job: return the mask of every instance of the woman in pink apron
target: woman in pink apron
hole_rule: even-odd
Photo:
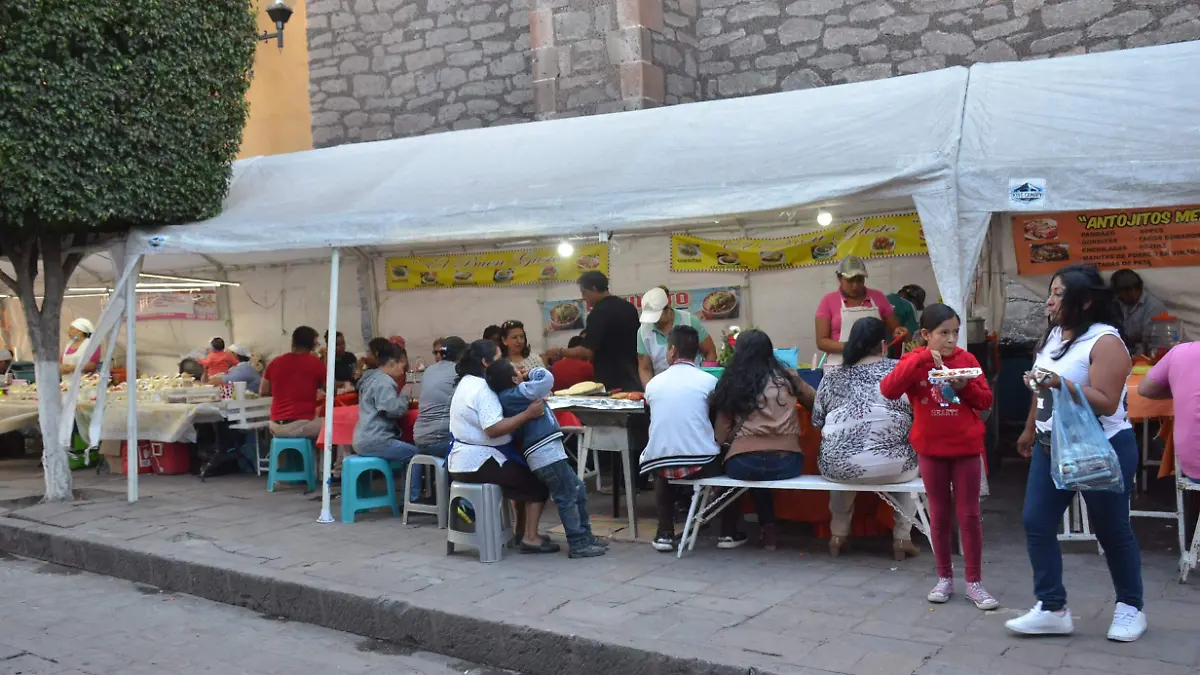
[[[858,257],[851,256],[842,260],[838,268],[839,290],[826,295],[821,301],[816,311],[815,328],[818,349],[826,353],[825,366],[841,365],[844,345],[855,323],[861,319],[869,317],[881,319],[886,325],[890,333],[895,336],[907,335],[908,331],[901,326],[890,303],[882,292],[866,288],[867,271],[864,262]]]

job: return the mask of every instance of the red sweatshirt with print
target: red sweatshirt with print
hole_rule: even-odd
[[[984,454],[985,427],[977,411],[990,409],[994,397],[984,377],[972,378],[957,394],[960,403],[943,406],[940,397],[928,380],[928,374],[935,366],[931,352],[926,348],[920,348],[903,356],[895,368],[880,384],[881,392],[886,398],[896,400],[906,393],[915,413],[910,441],[918,454],[937,457],[957,457]],[[943,364],[950,369],[979,368],[979,364],[973,355],[959,347],[950,356],[943,358]]]

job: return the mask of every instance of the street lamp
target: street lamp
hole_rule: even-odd
[[[276,0],[273,4],[266,9],[266,12],[277,28],[276,32],[272,33],[265,32],[259,36],[259,41],[268,41],[272,39],[277,39],[278,48],[282,50],[284,43],[284,27],[293,13],[293,9],[288,6],[283,0]]]

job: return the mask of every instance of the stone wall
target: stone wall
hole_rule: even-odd
[[[313,142],[316,147],[528,121],[534,118],[528,0],[311,0],[307,6]]]
[[[705,100],[870,80],[980,62],[1030,59],[1169,43],[1200,38],[1200,4],[1182,0],[699,0],[701,13],[697,26],[699,71]]]

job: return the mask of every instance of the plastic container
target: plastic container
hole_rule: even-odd
[[[149,442],[144,441],[138,443],[138,454],[137,458],[138,474],[146,474],[151,473],[152,469],[151,447]],[[128,463],[128,444],[122,441],[119,461],[116,466],[112,466],[112,462],[110,462],[110,472],[125,475]]]
[[[1173,346],[1185,341],[1183,322],[1176,317],[1163,313],[1153,318],[1146,339],[1146,352],[1156,359],[1163,357]]]

